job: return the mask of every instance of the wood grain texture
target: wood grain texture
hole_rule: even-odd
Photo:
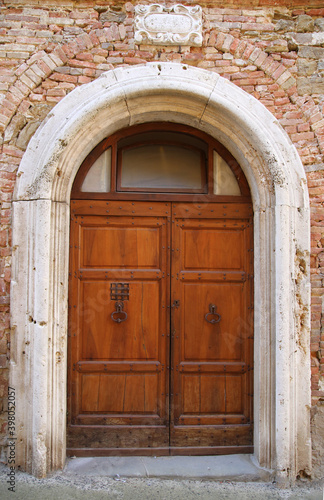
[[[169,322],[168,318],[169,290],[169,222],[166,204],[129,203],[121,204],[117,202],[110,203],[108,210],[106,202],[92,203],[96,210],[89,209],[81,202],[79,208],[72,214],[71,229],[70,300],[70,349],[68,449],[79,445],[85,448],[126,447],[163,447],[168,444],[169,377],[167,360],[169,356]],[[126,282],[128,293],[122,303],[123,313],[114,314],[118,302],[111,292],[111,285]],[[143,426],[154,425],[154,433],[143,431]],[[127,318],[118,323],[112,318]],[[97,429],[94,433],[90,431],[90,427]]]
[[[199,205],[193,203],[135,202],[109,202],[109,215],[106,201],[74,202],[71,226],[70,295],[68,453],[80,456],[124,454],[151,454],[152,447],[159,454],[209,454],[243,452],[248,453],[253,449],[252,399],[253,393],[253,231],[250,206],[241,203],[224,206],[213,202]],[[116,305],[110,294],[110,285],[117,282],[129,282],[129,297],[123,303],[128,320],[116,324],[111,317]],[[210,311],[210,304],[214,304],[221,321],[209,324],[205,317]]]
[[[180,306],[174,309],[172,331],[173,372],[170,432],[170,446],[175,447],[237,446],[252,445],[252,405],[251,398],[253,353],[250,338],[253,332],[252,311],[252,275],[253,271],[251,254],[252,224],[248,216],[249,208],[245,207],[240,215],[240,207],[226,207],[213,204],[193,205],[176,203],[173,207],[171,297],[180,301]]]

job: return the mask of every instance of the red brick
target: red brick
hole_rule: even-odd
[[[241,58],[248,45],[248,44],[249,43],[244,40],[240,40],[235,55],[236,57]]]
[[[217,40],[215,46],[217,49],[221,49],[223,45],[224,41],[226,37],[226,35],[224,33],[220,32],[217,37]]]
[[[89,83],[93,80],[92,79],[86,76],[79,76],[78,79],[78,83],[87,84],[85,83]]]
[[[274,25],[268,23],[263,24],[259,23],[242,23],[242,30],[245,31],[261,31],[259,32],[266,31],[274,31]]]
[[[217,60],[216,62],[215,60],[215,65],[218,66],[230,66],[231,64],[232,63],[228,60]]]
[[[305,124],[301,124],[297,126],[298,133],[299,132],[306,132],[310,130],[310,127],[308,123],[303,123]]]
[[[249,59],[249,58],[254,50],[255,48],[255,46],[251,44],[248,44],[245,50],[244,51],[243,56],[242,54],[243,59]]]
[[[77,78],[76,76],[63,74],[57,73],[53,73],[50,77],[50,79],[57,81],[67,82],[72,83],[77,83]]]
[[[199,53],[187,53],[183,54],[183,60],[188,61],[198,61],[203,60],[203,54]],[[126,61],[127,58],[125,58],[125,63]],[[146,62],[145,60],[144,62]]]
[[[80,53],[76,55],[76,59],[88,61],[93,61],[93,55],[90,53]]]
[[[73,60],[69,60],[69,66],[79,68],[95,68],[97,67],[95,63],[88,61],[83,61],[75,60],[71,59]]]
[[[292,134],[291,139],[293,142],[304,141],[310,140],[314,138],[314,133],[312,132],[306,132],[302,133]]]
[[[320,8],[316,9],[310,9],[306,11],[307,14],[311,16],[320,16],[324,17],[324,8]]]
[[[291,103],[290,102],[290,101],[287,97],[283,97],[283,98],[276,99],[275,101],[275,105],[279,106],[283,106],[283,105]]]
[[[217,33],[216,31],[212,31],[209,38],[208,43],[209,46],[211,46],[215,45],[217,37]]]

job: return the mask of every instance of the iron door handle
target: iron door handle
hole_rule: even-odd
[[[206,321],[212,324],[218,323],[221,319],[221,315],[216,312],[217,307],[213,304],[209,304],[209,311],[210,312],[206,313],[205,318]],[[210,319],[209,320],[209,316],[215,316],[214,318]]]
[[[126,320],[127,319],[127,315],[126,311],[123,310],[124,306],[123,302],[116,302],[115,305],[116,310],[112,312],[111,316],[112,320],[118,323],[120,323]],[[122,317],[119,317],[121,316],[115,318],[114,316],[118,314],[118,315],[122,315]]]

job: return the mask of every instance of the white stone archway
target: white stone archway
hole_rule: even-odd
[[[300,470],[310,474],[311,452],[309,415],[310,404],[309,319],[310,315],[309,272],[309,205],[305,174],[299,157],[288,137],[270,112],[254,98],[226,80],[211,72],[178,64],[151,64],[109,71],[93,82],[74,90],[53,109],[30,142],[19,169],[13,204],[12,338],[10,384],[16,389],[17,405],[17,464],[27,471],[41,477],[51,470],[63,467],[65,460],[66,400],[66,361],[70,191],[75,176],[84,158],[103,138],[126,126],[149,121],[169,121],[186,124],[207,132],[225,145],[241,165],[249,182],[254,207],[255,247],[255,401],[254,408],[255,430],[255,455],[261,466],[274,469],[278,480],[294,479]]]

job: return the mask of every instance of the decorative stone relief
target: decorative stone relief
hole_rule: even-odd
[[[181,45],[202,46],[202,10],[200,6],[189,7],[178,4],[171,7],[167,7],[157,4],[150,5],[137,5],[135,8],[135,42],[142,43],[160,45]]]

